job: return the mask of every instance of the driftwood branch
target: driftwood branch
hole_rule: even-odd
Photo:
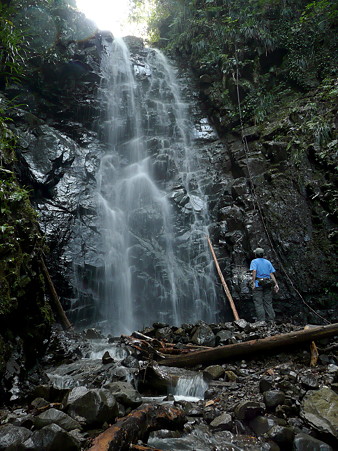
[[[146,404],[135,410],[125,417],[121,419],[94,439],[93,445],[88,451],[112,451],[117,450],[122,451],[130,449],[130,444],[135,443],[139,440],[145,443],[151,431],[162,429],[169,429],[171,430],[182,429],[186,420],[182,409],[167,405],[158,405]]]
[[[267,337],[262,339],[252,340],[235,344],[213,348],[208,350],[197,351],[189,354],[166,358],[158,361],[158,364],[166,366],[185,367],[191,367],[200,364],[209,364],[226,360],[235,357],[246,355],[253,355],[273,349],[294,346],[307,342],[311,342],[314,340],[336,335],[338,334],[338,323],[325,326],[320,326],[305,330],[296,331],[294,332]]]
[[[234,317],[235,320],[239,320],[239,316],[234,302],[231,294],[225,281],[224,277],[222,273],[215,253],[210,239],[207,235],[207,239],[216,267],[218,273],[223,286],[225,292],[230,304]]]
[[[43,258],[41,258],[40,261],[41,268],[48,286],[52,300],[54,304],[56,310],[61,323],[64,329],[70,329],[72,326],[67,317],[65,313],[59,298],[56,291],[55,287],[53,283],[46,265]]]

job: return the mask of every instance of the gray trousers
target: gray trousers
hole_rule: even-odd
[[[257,321],[274,321],[275,317],[275,313],[273,309],[272,302],[272,292],[271,287],[256,287],[253,291],[253,300],[256,313]]]

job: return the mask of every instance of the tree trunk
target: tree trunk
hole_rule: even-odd
[[[97,437],[96,437],[92,446],[88,451],[112,451],[117,450],[122,451],[130,449],[130,444],[135,443],[139,440],[146,442],[151,431],[162,429],[167,429],[171,430],[182,429],[185,422],[185,417],[182,410],[168,405],[158,405],[146,404],[135,410],[125,417],[121,419]]]
[[[252,340],[235,344],[213,348],[209,350],[204,350],[174,357],[171,356],[165,359],[159,360],[157,363],[164,366],[189,367],[201,364],[209,364],[217,362],[222,362],[227,359],[245,355],[259,355],[262,351],[291,346],[295,347],[299,344],[331,336],[338,334],[338,323],[325,326],[320,326],[305,330],[267,337],[263,339]]]

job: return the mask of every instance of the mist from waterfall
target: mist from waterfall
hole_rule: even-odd
[[[161,52],[145,48],[142,59],[132,62],[128,49],[123,40],[114,38],[113,42],[105,42],[101,67],[103,81],[100,88],[100,97],[102,116],[100,121],[101,135],[106,143],[107,151],[101,160],[97,175],[98,223],[101,239],[101,256],[103,264],[97,271],[95,284],[97,292],[93,321],[104,331],[116,334],[127,333],[160,322],[177,325],[199,321],[214,322],[217,317],[217,307],[213,266],[207,244],[206,237],[209,222],[206,197],[202,191],[199,178],[201,171],[198,155],[192,140],[192,125],[188,119],[188,104],[182,100],[174,69]]]

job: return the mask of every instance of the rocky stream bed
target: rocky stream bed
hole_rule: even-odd
[[[0,450],[63,450],[108,449],[112,450],[137,449],[214,451],[231,450],[271,450],[326,451],[337,449],[338,441],[338,369],[336,336],[316,341],[319,356],[315,365],[311,366],[310,343],[258,355],[254,355],[187,369],[171,368],[156,364],[154,348],[144,337],[169,347],[172,354],[187,349],[206,349],[301,330],[302,326],[283,324],[250,323],[241,320],[230,323],[208,325],[202,322],[194,325],[185,324],[178,328],[158,323],[132,336],[106,337],[93,328],[82,332],[64,331],[56,327],[53,332],[44,357],[22,382],[18,380],[11,393],[11,400],[0,409]],[[119,425],[148,408],[149,404],[158,406],[151,410],[155,416],[158,409],[174,407],[180,418],[137,429],[133,443],[99,445],[96,438],[113,424]],[[15,377],[15,365],[20,365],[19,360],[8,367],[8,377]]]

